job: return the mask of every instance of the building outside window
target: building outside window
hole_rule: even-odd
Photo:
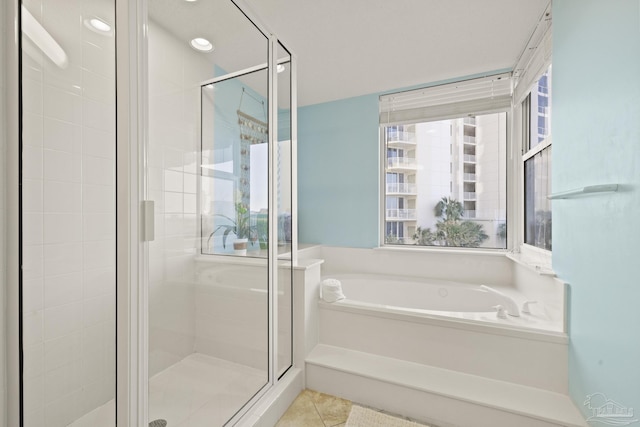
[[[385,244],[461,247],[506,248],[506,146],[507,112],[500,112],[433,121],[426,121],[408,125],[392,125],[384,128],[385,145],[386,151]]]

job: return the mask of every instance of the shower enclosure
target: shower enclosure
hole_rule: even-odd
[[[17,314],[7,328],[20,349],[8,349],[9,368],[17,369],[9,381],[8,426],[143,426],[162,419],[170,426],[205,426],[247,424],[248,411],[268,395],[293,366],[293,267],[297,248],[295,156],[296,144],[295,59],[283,44],[257,20],[244,2],[228,0],[179,1],[175,0],[93,0],[61,3],[57,0],[21,0],[12,12],[19,16],[19,42],[14,47],[19,63],[19,118],[8,126],[17,136],[6,141],[19,155],[15,178],[6,188],[20,189],[16,212],[18,234],[16,266],[8,265],[8,303]]]

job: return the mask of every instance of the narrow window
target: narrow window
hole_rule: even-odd
[[[524,197],[524,243],[546,250],[552,251],[552,225],[551,202],[547,197],[551,192],[551,125],[551,67],[549,67],[536,82],[531,91],[522,103],[523,119],[523,139]]]

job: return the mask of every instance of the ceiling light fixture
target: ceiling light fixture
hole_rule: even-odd
[[[96,18],[91,18],[89,19],[85,19],[84,22],[85,26],[92,31],[104,35],[112,35],[112,27],[107,23],[100,19]]]
[[[190,41],[190,43],[191,47],[199,51],[204,52],[210,52],[214,50],[214,47],[210,41],[206,39],[202,38],[195,38]]]
[[[283,64],[277,64],[277,69],[276,67],[277,73],[281,73],[285,71],[285,65]]]

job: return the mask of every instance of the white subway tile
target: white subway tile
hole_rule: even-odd
[[[106,240],[111,239],[115,239],[115,213],[85,213],[82,218],[82,237],[84,241]]]
[[[109,240],[88,242],[84,242],[83,246],[84,258],[84,268],[88,270],[114,266],[115,264],[115,239]]]
[[[42,376],[44,372],[44,344],[41,342],[34,345],[24,347],[23,356],[23,364],[24,362],[23,375],[26,380],[27,379]]]
[[[26,346],[33,345],[43,341],[43,311],[41,310],[36,312],[23,312],[23,345]]]
[[[43,183],[41,180],[23,179],[22,190],[23,212],[43,212]]]
[[[72,378],[66,379],[65,389],[69,388],[75,391],[58,396],[45,406],[46,427],[67,427],[76,419],[82,415],[81,409],[82,391],[79,387],[79,381],[75,378],[80,376],[75,374]],[[78,387],[74,388],[77,384]]]
[[[197,190],[197,175],[190,173],[185,173],[183,178],[184,180],[184,192],[187,193],[192,194],[196,194]],[[185,166],[185,170],[187,168],[186,164]]]
[[[51,371],[70,363],[73,363],[79,360],[81,356],[81,334],[79,330],[70,334],[44,342],[44,363],[46,371]]]
[[[79,242],[82,240],[82,217],[80,214],[62,213],[46,213],[44,216],[44,244],[51,244],[70,243]]]
[[[25,245],[23,248],[23,264],[22,268],[23,276],[23,280],[29,280],[35,278],[42,277],[44,273],[44,264],[43,245]]]
[[[83,248],[81,243],[66,243],[62,244],[57,244],[45,245],[43,249],[44,267],[44,272],[47,276],[58,275],[80,271],[82,267],[83,253],[82,254]]]
[[[171,236],[183,236],[182,219],[182,214],[164,214],[164,236],[170,237]]]
[[[46,309],[79,301],[83,298],[82,273],[77,272],[75,273],[53,276],[47,276],[44,280],[44,305]]]
[[[84,213],[110,213],[115,212],[115,190],[114,186],[92,185],[82,185],[82,209]]]
[[[43,213],[23,213],[23,228],[22,230],[23,244],[32,246],[33,245],[41,245],[43,242],[43,238],[44,234],[43,229]]]
[[[39,82],[32,80],[26,80],[23,85],[22,90],[22,102],[24,111],[39,115],[43,115],[43,85]]]
[[[38,311],[44,309],[44,279],[41,277],[27,279],[23,277],[22,293],[23,291],[23,310],[28,313]]]
[[[163,148],[163,168],[181,172],[183,172],[183,151],[171,148]]]
[[[115,279],[115,267],[110,267],[106,268],[102,268],[93,270],[87,270],[83,271],[83,292],[84,298],[91,298],[114,292],[116,284]]]
[[[44,163],[44,179],[69,182],[79,182],[80,180],[81,162],[80,164],[81,157],[80,155],[61,151],[44,149],[43,153],[44,157],[43,165]]]
[[[109,77],[115,77],[115,64],[113,51],[109,51],[100,47],[97,43],[100,43],[100,39],[96,37],[94,42],[86,42],[82,44],[83,56],[83,62],[82,67],[87,70],[97,74]],[[102,36],[97,36],[100,37],[105,38]]]
[[[82,101],[81,97],[73,93],[49,86],[45,86],[44,91],[44,108],[43,113],[45,116],[80,125],[82,122]]]
[[[22,174],[23,178],[36,179],[42,180],[43,176],[43,152],[41,148],[36,148],[28,146],[23,147],[22,160]]]
[[[114,131],[115,127],[115,103],[111,102],[111,103],[84,98],[82,102],[83,122],[83,126],[105,131]]]
[[[100,157],[110,159],[115,159],[115,147],[116,143],[114,129],[108,130],[101,130],[87,127],[83,127],[83,136],[82,140],[83,146],[83,153],[85,156]]]
[[[79,355],[87,354],[93,351],[99,350],[104,351],[107,347],[105,335],[105,330],[102,323],[98,323],[91,326],[85,327],[82,329],[81,346],[81,352]]]
[[[192,214],[196,214],[197,212],[197,202],[196,195],[194,194],[184,194],[184,213]]]
[[[83,327],[87,328],[94,325],[112,320],[115,315],[115,308],[114,295],[113,293],[107,294],[94,298],[84,300],[83,305]]]
[[[24,145],[34,147],[43,147],[43,115],[25,112],[23,114],[23,131],[22,136]]]
[[[110,105],[114,105],[115,99],[115,80],[86,70],[84,70],[82,74],[83,82],[83,95],[88,98],[94,100],[107,103]]]
[[[44,119],[44,148],[52,150],[64,151],[70,153],[80,153],[81,147],[82,134],[81,127],[78,125],[46,117]]]
[[[76,302],[61,306],[45,309],[44,314],[44,337],[46,341],[66,336],[81,329],[82,307],[82,302]]]
[[[164,213],[183,213],[183,194],[181,193],[164,192]]]
[[[170,170],[164,170],[164,191],[179,192],[183,192],[183,173]]]
[[[81,69],[78,64],[71,63],[66,67],[63,68],[47,60],[44,64],[44,84],[47,86],[54,87],[67,92],[77,95],[82,95],[82,74]]]
[[[24,380],[24,402],[26,403],[25,408],[25,414],[30,413],[32,414],[36,411],[44,409],[44,376],[39,376]],[[35,424],[36,427],[40,427],[45,424]]]
[[[59,181],[52,181],[48,180],[44,182],[44,213],[79,213],[81,209],[81,187],[79,183],[75,183]]]
[[[83,156],[83,166],[82,170],[83,184],[87,184],[111,186],[115,186],[115,162],[113,159],[109,159],[87,156]]]

